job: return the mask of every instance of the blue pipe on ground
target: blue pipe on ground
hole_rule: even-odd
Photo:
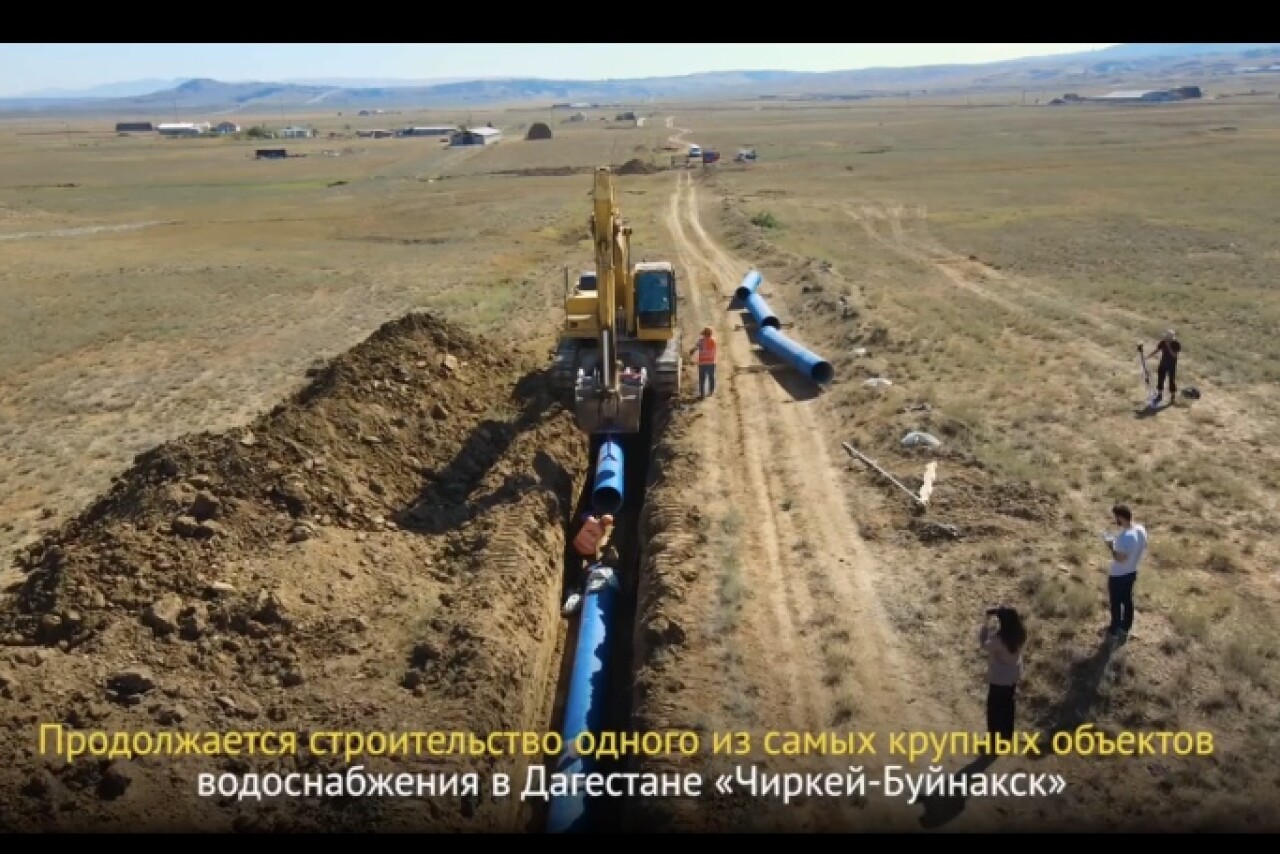
[[[580,733],[600,734],[609,698],[609,674],[614,606],[618,588],[617,576],[610,573],[604,577],[594,577],[589,580],[583,595],[574,661],[570,679],[561,734],[564,747],[551,773],[567,774],[592,774],[598,761],[594,755],[578,756],[573,748]],[[551,799],[547,830],[552,833],[581,832],[588,830],[587,796],[574,787],[573,793]]]
[[[602,442],[598,455],[595,479],[592,491],[592,502],[594,510],[601,514],[616,514],[622,506],[624,497],[624,455],[620,444],[609,437]]]
[[[790,339],[777,329],[769,327],[760,328],[758,339],[763,347],[815,382],[820,385],[830,383],[834,377],[834,369],[830,363]]]
[[[744,302],[757,290],[762,281],[762,277],[760,273],[754,270],[750,270],[746,275],[735,292],[737,299]]]
[[[753,293],[745,299],[745,306],[752,317],[760,328],[769,327],[780,329],[782,324],[765,301],[758,293]]]

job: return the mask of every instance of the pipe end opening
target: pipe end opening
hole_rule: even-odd
[[[615,487],[604,486],[594,490],[592,497],[592,504],[595,512],[602,514],[616,514],[622,507],[622,495]]]

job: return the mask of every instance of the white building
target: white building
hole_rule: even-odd
[[[310,128],[296,127],[289,127],[282,130],[280,135],[284,138],[311,138],[316,136],[317,132]]]
[[[451,135],[450,146],[483,146],[497,143],[501,138],[501,132],[497,129],[490,127],[481,127],[481,128],[458,130]]]
[[[167,124],[161,124],[156,127],[157,132],[163,135],[172,136],[192,136],[201,135],[209,132],[210,128],[210,123],[169,123]]]
[[[428,127],[407,127],[398,132],[400,136],[448,136],[456,129],[448,126],[430,126]]]

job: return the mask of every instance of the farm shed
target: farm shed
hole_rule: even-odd
[[[116,124],[115,128],[116,132],[124,133],[131,132],[152,132],[156,129],[151,122],[122,122]]]
[[[1112,92],[1092,99],[1096,101],[1134,103],[1165,102],[1179,100],[1178,96],[1166,90],[1128,90]]]
[[[405,136],[431,136],[438,137],[450,135],[456,128],[448,126],[430,126],[426,127],[407,127],[400,131],[398,135]]]
[[[497,143],[502,138],[499,130],[489,127],[472,129],[461,129],[452,134],[450,141],[450,146],[483,146]]]
[[[201,135],[208,132],[211,127],[208,123],[171,123],[167,124],[161,124],[156,128],[160,134],[168,136],[194,136]]]
[[[218,134],[224,135],[229,134],[239,133],[241,129],[239,125],[231,122],[224,121],[214,126],[213,131]]]

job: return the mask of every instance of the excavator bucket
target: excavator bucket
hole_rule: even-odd
[[[575,418],[580,429],[591,435],[614,434],[633,434],[639,432],[646,377],[642,374],[638,382],[624,377],[615,393],[600,389],[592,376],[580,374],[575,391]]]

